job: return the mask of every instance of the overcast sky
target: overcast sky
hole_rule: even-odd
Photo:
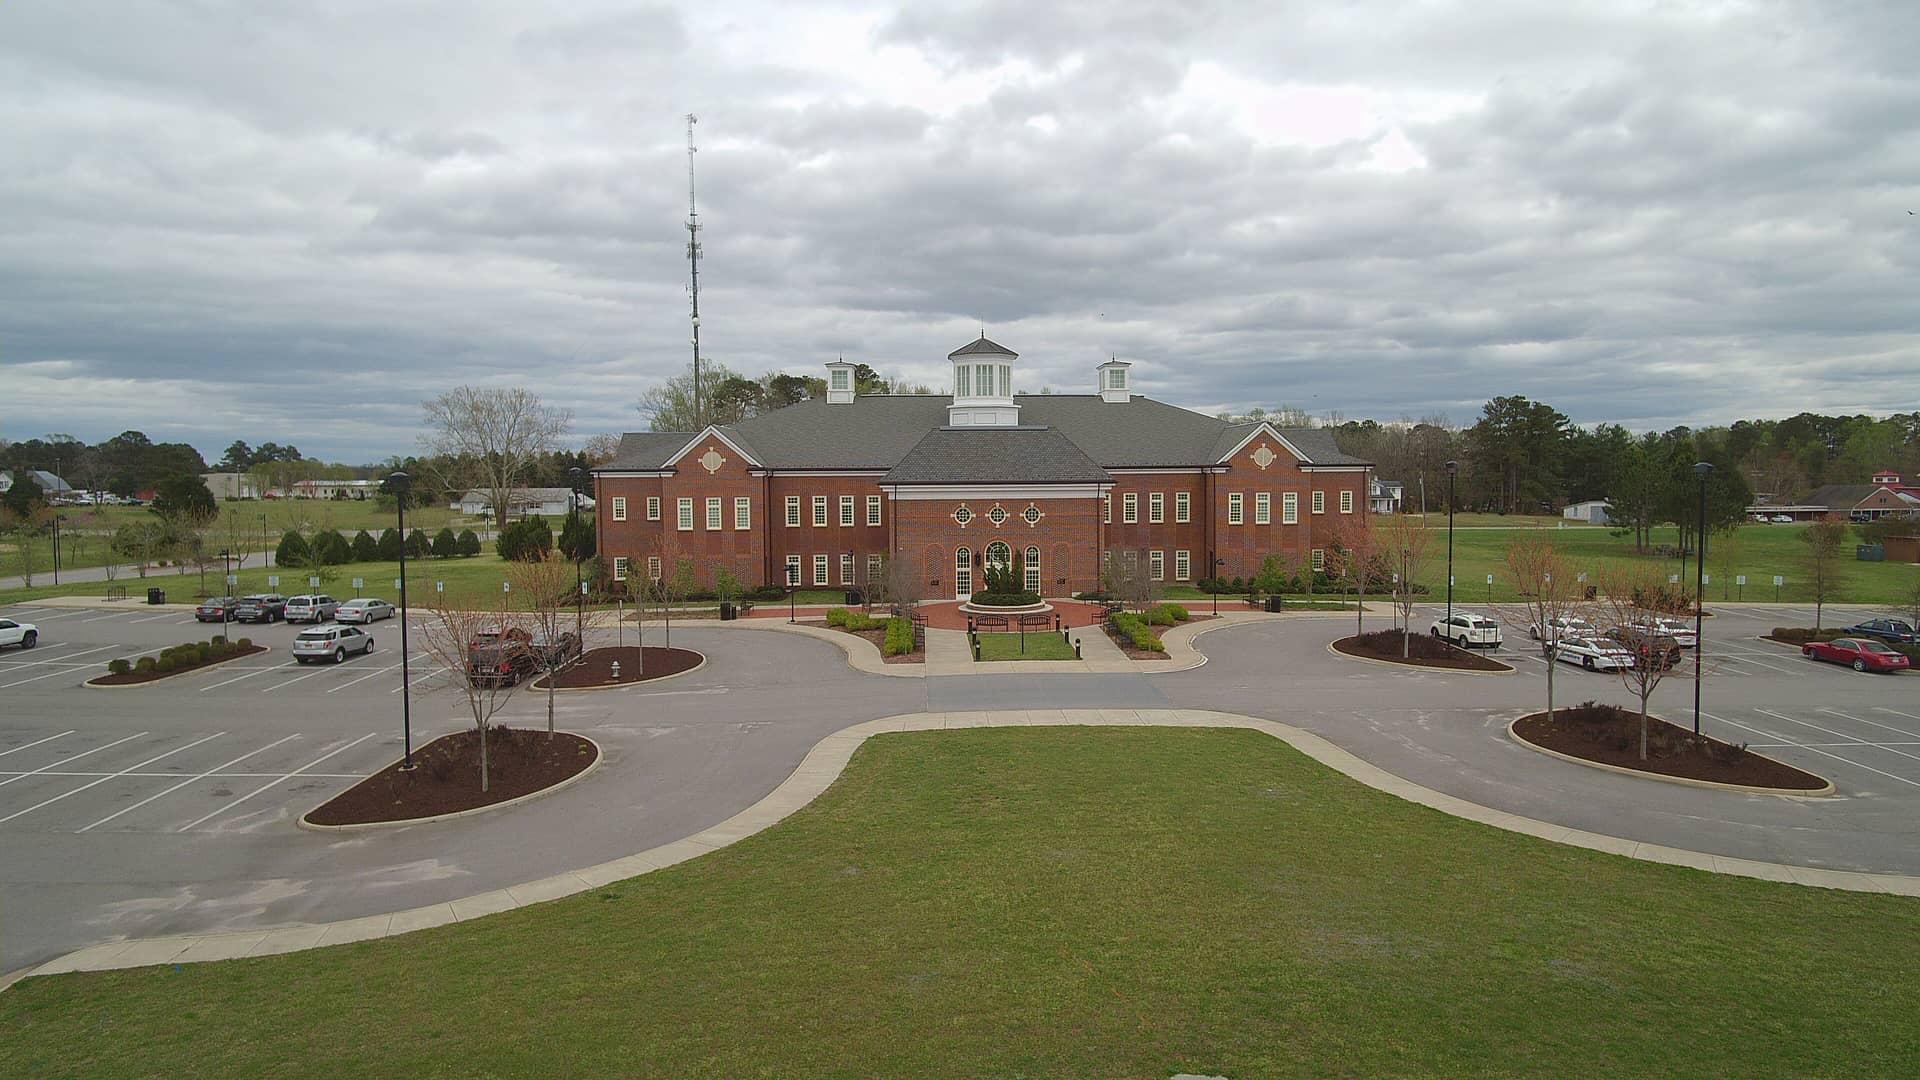
[[[1288,404],[1382,421],[1437,412],[1468,423],[1491,394],[1526,393],[1584,421],[1656,428],[1810,410],[1883,412],[1918,408],[1920,294],[1920,4],[1487,0],[1315,3],[689,4],[236,0],[20,0],[0,8],[0,434],[70,433],[93,442],[132,427],[218,455],[229,440],[293,442],[309,454],[358,463],[414,449],[422,399],[457,384],[524,385],[576,413],[576,436],[646,427],[632,403],[644,388],[688,364],[685,118],[697,113],[704,353],[738,370],[816,372],[837,355],[945,389],[946,354],[981,330],[1020,353],[1020,389],[1091,392],[1096,361],[1118,354],[1147,394],[1207,411]]]

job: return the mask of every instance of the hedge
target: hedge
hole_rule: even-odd
[[[1003,607],[1036,605],[1042,602],[1042,598],[1036,593],[1023,591],[1015,592],[991,592],[981,590],[973,593],[969,601],[979,605]]]
[[[1130,639],[1135,648],[1150,651],[1164,651],[1163,641],[1152,629],[1147,620],[1135,613],[1117,612],[1111,618],[1111,622],[1120,633]]]
[[[885,620],[886,628],[885,643],[883,649],[884,655],[908,655],[914,651],[915,636],[912,624],[906,617],[896,617]]]

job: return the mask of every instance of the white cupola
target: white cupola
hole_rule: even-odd
[[[855,400],[857,388],[855,369],[857,365],[841,358],[824,365],[828,368],[826,401],[829,405],[850,404]]]
[[[1130,401],[1131,394],[1129,370],[1131,363],[1111,359],[1097,366],[1097,388],[1103,401],[1110,403],[1125,403]]]
[[[1011,427],[1019,424],[1019,408],[1014,399],[1012,380],[1013,363],[1017,358],[1017,354],[986,338],[983,331],[980,338],[950,353],[954,376],[952,401],[949,407],[949,425],[957,427]]]

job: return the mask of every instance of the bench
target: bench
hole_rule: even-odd
[[[975,618],[973,621],[976,632],[986,632],[990,630],[1005,632],[1008,628],[1008,622],[1006,616],[998,615],[988,615]]]
[[[1036,613],[1019,616],[1019,627],[1022,632],[1035,631],[1045,632],[1052,629],[1052,619],[1046,614]]]

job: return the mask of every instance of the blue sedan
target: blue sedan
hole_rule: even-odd
[[[1911,623],[1897,619],[1873,619],[1846,628],[1845,632],[1851,635],[1874,638],[1886,642],[1908,644],[1915,643],[1917,639],[1915,627]]]

